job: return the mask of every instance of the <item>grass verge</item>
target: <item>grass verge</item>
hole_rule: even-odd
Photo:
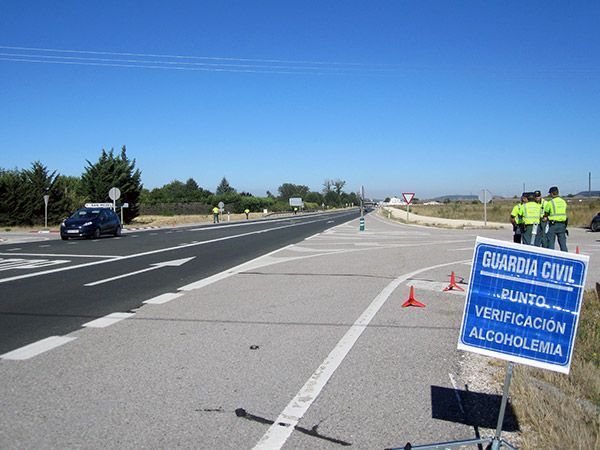
[[[523,430],[522,437],[523,449],[600,449],[600,300],[598,290],[585,291],[574,350],[574,355],[569,375],[522,366],[516,366],[513,381],[511,385],[511,401]]]

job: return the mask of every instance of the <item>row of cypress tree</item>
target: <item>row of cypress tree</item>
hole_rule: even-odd
[[[122,193],[118,203],[129,203],[129,208],[124,209],[124,220],[126,224],[139,214],[139,199],[142,188],[141,173],[135,166],[135,159],[131,160],[127,157],[125,145],[116,156],[114,150],[107,151],[103,149],[97,162],[93,163],[86,159],[87,164],[81,177],[66,176],[50,170],[39,161],[34,161],[29,169],[0,169],[0,226],[29,225],[42,225],[45,220],[45,209],[44,196],[48,194],[48,224],[56,224],[87,202],[111,202],[108,193],[111,187],[118,187]]]

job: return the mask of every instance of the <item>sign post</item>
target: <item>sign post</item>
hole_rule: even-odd
[[[407,224],[409,221],[409,213],[410,205],[414,197],[415,193],[413,192],[408,192],[404,193],[403,191],[402,195],[406,203],[407,207],[407,220],[406,218]]]
[[[484,226],[487,226],[487,203],[491,202],[493,197],[493,196],[490,191],[486,190],[488,189],[482,189],[478,195],[478,199],[483,203],[484,207]]]
[[[48,215],[48,211],[49,195],[45,194],[43,197],[45,205],[45,226],[46,230],[48,228],[47,221]]]
[[[359,192],[360,202],[360,212],[359,227],[359,231],[364,231],[365,229],[364,208],[364,187],[362,184]]]
[[[121,227],[123,224],[123,209],[129,207],[129,204],[127,203],[123,203],[121,206],[120,210],[121,214]]]
[[[516,448],[500,438],[514,362],[569,374],[589,260],[587,255],[574,254],[486,238],[477,237],[470,278],[457,348],[508,361],[503,393],[496,430],[494,437],[451,442],[412,447],[416,449],[450,448],[476,444],[490,444],[491,450],[497,450],[501,447]]]
[[[121,194],[120,189],[116,187],[112,187],[109,191],[108,195],[111,200],[113,200],[113,204],[112,206],[114,211],[116,212],[116,200],[120,199]]]

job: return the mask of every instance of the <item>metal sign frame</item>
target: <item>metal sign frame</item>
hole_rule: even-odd
[[[568,374],[570,367],[589,260],[587,255],[574,254],[486,238],[477,237],[468,289],[458,343],[458,349]]]

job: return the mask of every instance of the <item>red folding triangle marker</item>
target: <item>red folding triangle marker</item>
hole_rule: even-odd
[[[574,253],[579,254],[580,254],[579,246],[576,246],[576,252]]]
[[[402,305],[402,307],[407,307],[411,306],[420,307],[425,307],[425,305],[414,298],[414,286],[410,286],[410,292],[409,297]]]
[[[455,288],[461,291],[464,291],[464,289],[457,284],[454,272],[451,272],[450,284],[445,288],[444,287],[443,291],[447,291],[451,290]]]

